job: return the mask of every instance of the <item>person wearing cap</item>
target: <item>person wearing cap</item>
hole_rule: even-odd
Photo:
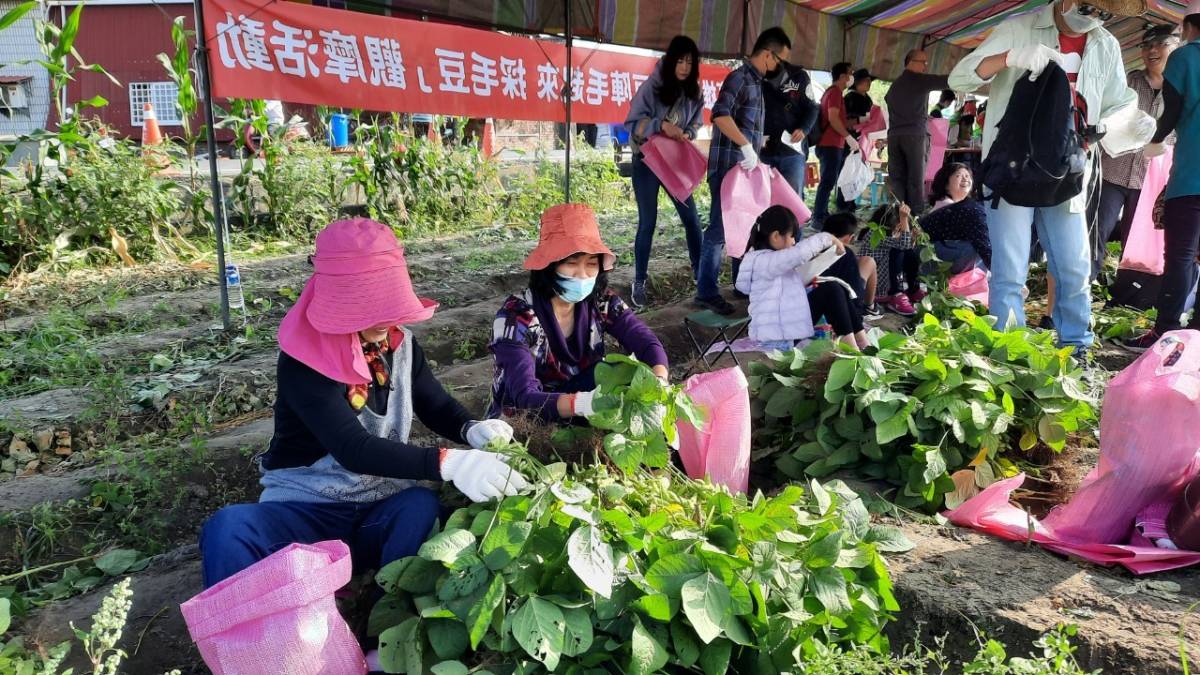
[[[860,68],[853,73],[852,85],[843,97],[847,120],[847,126],[850,137],[860,144],[864,140],[858,130],[859,126],[866,123],[874,104],[869,94],[870,87],[875,79],[866,68]],[[854,211],[857,207],[856,200],[845,200],[838,189],[835,193],[838,209],[842,211]],[[846,158],[849,153],[843,151],[841,166],[844,166]],[[863,151],[864,159],[870,148],[869,148]]]
[[[1114,157],[1106,153],[1102,153],[1102,182],[1099,200],[1091,205],[1088,222],[1092,230],[1092,280],[1096,279],[1103,267],[1107,241],[1119,241],[1124,247],[1129,234],[1150,160],[1142,150]],[[1131,71],[1127,75],[1127,84],[1137,95],[1138,108],[1156,119],[1162,114],[1164,102],[1162,92],[1164,79],[1163,74],[1170,55],[1180,44],[1180,29],[1178,25],[1159,25],[1148,28],[1144,33],[1139,46],[1145,68]],[[1172,145],[1175,139],[1172,135],[1168,140]],[[1158,195],[1150,195],[1151,200]]]
[[[1164,334],[1181,328],[1183,313],[1195,283],[1195,268],[1200,250],[1200,115],[1195,114],[1200,105],[1200,0],[1189,0],[1182,24],[1182,45],[1171,54],[1163,74],[1163,110],[1151,143],[1145,150],[1146,156],[1155,157],[1166,151],[1164,145],[1172,131],[1177,136],[1169,180],[1162,195],[1164,202],[1162,225],[1164,241],[1164,270],[1156,304],[1157,314],[1155,325],[1151,330],[1121,344],[1130,351],[1143,352],[1152,347]],[[1193,311],[1187,329],[1200,330],[1200,307]]]
[[[199,539],[206,589],[291,543],[313,543],[337,538],[348,543],[357,570],[378,569],[392,561],[415,554],[435,524],[440,508],[437,494],[417,481],[449,481],[471,500],[479,502],[514,494],[528,486],[524,477],[510,468],[502,455],[482,450],[491,443],[511,441],[512,427],[499,420],[476,421],[436,380],[421,349],[406,326],[431,318],[437,304],[414,294],[402,247],[389,227],[365,218],[334,222],[317,235],[313,274],[280,326],[274,432],[268,449],[258,458],[263,489],[257,503],[225,506],[205,522]],[[448,441],[445,445],[420,445],[408,441],[415,420]]]
[[[764,112],[763,79],[775,76],[787,61],[791,47],[790,39],[782,28],[772,27],[762,32],[756,40],[749,57],[725,78],[712,109],[713,136],[710,144],[707,173],[711,196],[709,225],[705,229],[697,278],[697,292],[693,304],[725,316],[736,310],[720,293],[718,281],[725,251],[725,236],[721,198],[721,188],[727,173],[738,166],[747,171],[754,171],[760,160],[758,153],[763,146]],[[733,262],[733,275],[736,280],[738,264],[736,258]]]
[[[915,49],[907,53],[904,60],[904,70],[891,86],[884,99],[889,111],[889,127],[887,135],[889,184],[896,198],[917,213],[924,211],[927,205],[925,195],[925,177],[930,148],[928,103],[930,92],[948,89],[948,76],[925,73],[929,57],[923,50]],[[949,92],[951,104],[954,99],[953,92]],[[941,100],[947,99],[944,92]]]
[[[997,25],[979,47],[959,61],[950,74],[950,88],[968,93],[989,86],[989,108],[983,134],[982,154],[986,160],[1019,77],[1038,76],[1051,60],[1061,65],[1073,87],[1082,126],[1100,129],[1108,121],[1117,120],[1106,131],[1130,138],[1135,146],[1147,142],[1155,129],[1153,119],[1136,110],[1137,95],[1126,83],[1120,44],[1102,25],[1116,16],[1136,16],[1145,12],[1146,0],[1056,0],[1039,10],[1009,19]],[[1050,207],[1021,207],[1002,200],[987,210],[992,252],[989,309],[1003,327],[1025,326],[1023,291],[1028,273],[1033,228],[1037,228],[1039,240],[1046,251],[1048,271],[1056,281],[1053,317],[1060,344],[1073,347],[1080,356],[1092,345],[1090,276],[1091,258],[1085,214],[1087,190],[1061,204]],[[1085,166],[1083,185],[1092,185],[1093,160]]]
[[[763,88],[765,107],[765,141],[762,153],[762,161],[777,170],[803,199],[809,135],[816,123],[820,108],[809,96],[810,75],[803,67],[790,63],[785,65],[778,74],[765,80]]]
[[[853,69],[849,62],[836,63],[832,70],[833,83],[823,94],[820,105],[820,134],[817,142],[816,153],[820,166],[820,179],[816,193],[813,215],[813,227],[819,231],[829,212],[829,200],[837,185],[839,174],[845,158],[847,144],[851,150],[858,150],[858,143],[850,134],[850,125],[845,106],[844,92],[851,82]],[[838,205],[843,204],[839,194]]]
[[[587,204],[569,203],[551,207],[542,214],[538,245],[525,260],[524,268],[530,271],[529,289],[506,299],[495,319],[489,350],[494,355],[494,377],[488,417],[515,416],[526,411],[549,423],[591,417],[595,382],[594,369],[606,356],[605,336],[610,336],[627,352],[652,367],[659,379],[668,379],[668,361],[662,343],[608,285],[608,274],[614,266],[615,256],[601,240],[595,214]]]

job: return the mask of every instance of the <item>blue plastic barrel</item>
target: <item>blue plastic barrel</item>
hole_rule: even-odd
[[[349,145],[349,122],[347,114],[335,113],[330,116],[329,135],[329,139],[331,147],[338,148]]]

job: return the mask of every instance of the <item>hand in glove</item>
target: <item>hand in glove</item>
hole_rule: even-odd
[[[571,408],[573,416],[587,418],[592,417],[595,413],[593,406],[593,402],[596,390],[587,391],[570,394],[572,402]]]
[[[1143,150],[1145,157],[1150,158],[1157,157],[1165,153],[1166,149],[1164,143],[1151,143],[1146,145]]]
[[[1157,129],[1157,120],[1148,115],[1139,115],[1133,126],[1133,133],[1139,143],[1149,143],[1152,139]]]
[[[462,493],[474,502],[482,502],[503,496],[511,496],[529,487],[527,480],[519,473],[509,467],[504,457],[498,454],[479,450],[443,449],[441,461],[441,473],[443,480],[451,481]]]
[[[1006,66],[1030,71],[1030,80],[1036,79],[1052,60],[1061,66],[1063,57],[1061,53],[1051,48],[1041,44],[1032,44],[1010,50],[1006,56]]]
[[[857,152],[861,151],[861,147],[857,140],[852,136],[847,135],[846,138],[846,143],[849,147],[852,152]]]
[[[748,143],[739,147],[743,157],[740,163],[741,167],[747,171],[752,171],[759,165],[759,158],[751,144]]]
[[[513,440],[513,428],[507,423],[498,419],[468,422],[464,436],[471,448],[478,449],[486,448],[492,441],[499,440],[506,443]]]

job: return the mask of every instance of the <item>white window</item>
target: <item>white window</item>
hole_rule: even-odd
[[[0,83],[0,112],[8,113],[19,110],[23,111],[29,108],[28,94],[25,81],[15,82]]]
[[[182,124],[181,112],[177,105],[178,90],[175,84],[171,82],[137,82],[128,84],[128,88],[130,103],[131,125],[137,127],[143,126],[144,103],[151,103],[160,126],[178,126]]]

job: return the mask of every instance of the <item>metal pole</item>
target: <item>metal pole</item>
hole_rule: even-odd
[[[212,88],[208,57],[209,53],[207,42],[203,10],[203,0],[194,0],[197,41],[197,63],[203,90],[207,146],[212,198],[219,284],[221,320],[224,330],[229,332],[232,328],[225,271],[225,255],[224,200],[218,172]]]
[[[572,118],[573,78],[572,64],[573,60],[573,38],[571,5],[574,0],[564,0],[566,43],[566,72],[564,92],[566,133],[564,184],[564,194],[566,203],[571,201],[571,151],[575,136],[571,130]]]

